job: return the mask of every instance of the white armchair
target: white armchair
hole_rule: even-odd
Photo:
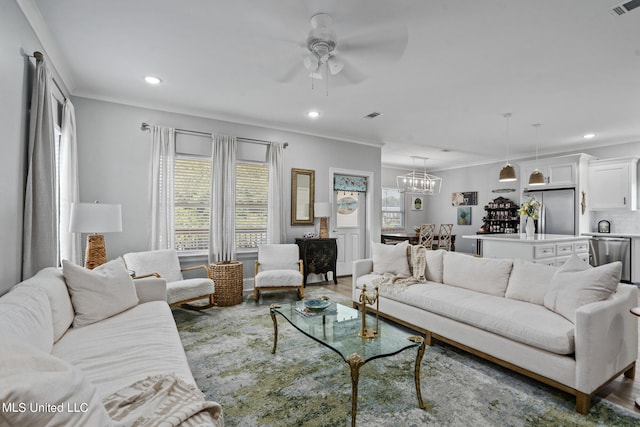
[[[280,290],[293,289],[297,290],[299,299],[304,297],[304,288],[303,263],[299,256],[299,249],[297,244],[267,244],[258,246],[258,259],[255,263],[254,290],[253,295],[256,302],[258,301],[260,292],[266,290]]]
[[[170,306],[182,305],[186,308],[200,310],[214,306],[214,293],[215,289],[209,266],[201,265],[181,269],[177,253],[174,249],[137,252],[125,254],[123,258],[128,269],[133,271],[134,278],[139,278],[153,276],[164,278],[166,281],[167,301]],[[199,269],[206,271],[206,277],[185,279],[181,272]],[[208,305],[194,305],[186,304],[195,301],[200,300],[208,298]]]

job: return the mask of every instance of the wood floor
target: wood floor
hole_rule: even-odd
[[[596,394],[598,396],[611,402],[636,412],[640,414],[640,409],[635,406],[635,399],[640,397],[640,361],[638,361],[638,365],[636,369],[636,378],[632,380],[627,378],[622,375],[607,385]],[[312,288],[318,286],[326,288],[339,293],[350,298],[352,294],[351,288],[352,284],[351,276],[338,277],[338,285],[334,285],[333,281],[307,284],[307,288]]]

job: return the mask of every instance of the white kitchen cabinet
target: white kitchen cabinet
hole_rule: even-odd
[[[589,164],[589,178],[590,200],[588,204],[591,210],[637,210],[637,166],[638,158],[630,158],[599,160],[592,160]]]
[[[563,264],[575,254],[587,263],[589,259],[589,238],[582,236],[554,235],[542,235],[536,234],[533,239],[527,239],[517,234],[503,234],[487,235],[461,236],[465,238],[474,238],[481,242],[482,248],[482,256],[486,258],[519,259],[535,263],[553,266],[559,266]]]
[[[543,174],[545,179],[545,184],[530,187],[530,189],[539,188],[543,188],[551,186],[575,186],[577,179],[577,165],[574,163],[550,164],[545,164],[539,163],[537,167]],[[522,164],[522,179],[525,186],[528,186],[528,181],[531,174],[536,168],[535,163]]]

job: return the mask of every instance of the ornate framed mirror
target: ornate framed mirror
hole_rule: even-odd
[[[315,171],[313,170],[292,168],[291,173],[291,225],[314,225],[314,213]]]

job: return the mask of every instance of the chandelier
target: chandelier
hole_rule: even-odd
[[[426,173],[426,157],[414,156],[410,156],[413,160],[413,170],[408,174],[397,176],[397,185],[399,192],[404,193],[427,195],[439,194],[441,190],[442,178]],[[416,171],[415,166],[416,159],[423,159],[423,172]]]

